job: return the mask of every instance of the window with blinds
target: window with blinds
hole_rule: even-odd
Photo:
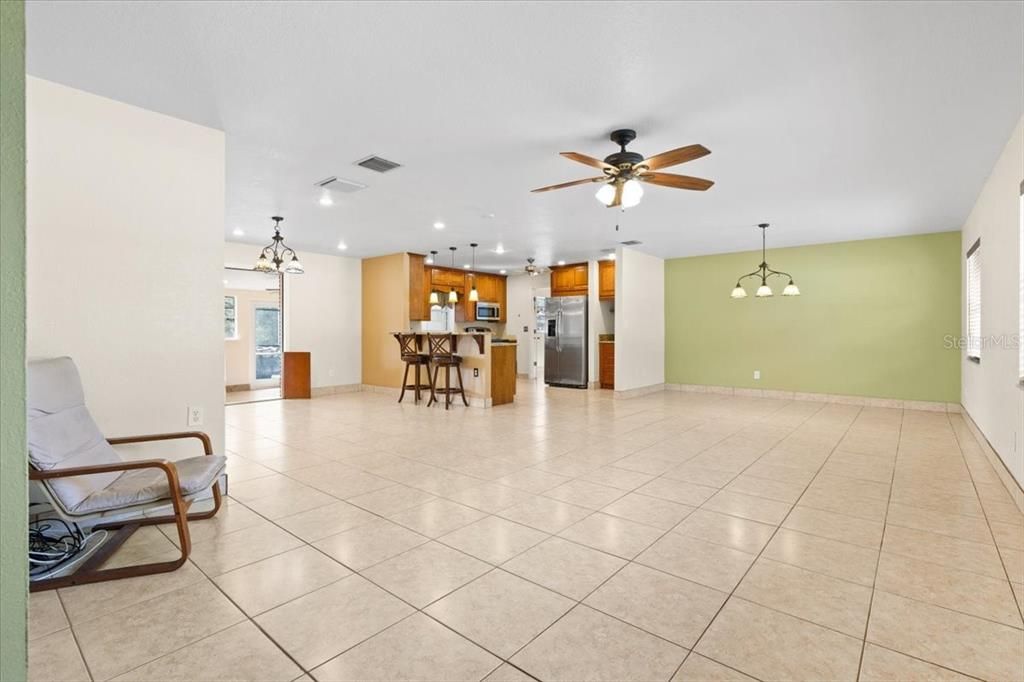
[[[966,257],[966,285],[967,307],[967,358],[980,362],[982,341],[981,334],[981,275],[980,238],[968,251]]]

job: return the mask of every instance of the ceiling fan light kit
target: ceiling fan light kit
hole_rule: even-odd
[[[275,223],[274,232],[271,243],[262,249],[254,268],[257,272],[284,272],[288,274],[304,274],[304,268],[300,262],[295,251],[286,245],[280,233],[280,223],[284,220],[279,215],[271,218]]]
[[[643,182],[672,188],[705,191],[715,183],[705,179],[668,173],[654,172],[660,169],[694,160],[710,154],[709,150],[698,144],[679,148],[645,159],[641,154],[627,150],[626,146],[636,137],[635,130],[621,129],[610,133],[610,139],[620,147],[619,151],[609,155],[603,161],[586,155],[574,152],[561,152],[565,158],[602,170],[603,175],[544,187],[532,190],[536,193],[591,183],[603,183],[594,197],[607,207],[631,208],[639,204],[644,194]]]
[[[747,293],[742,285],[742,281],[747,278],[755,277],[760,279],[760,284],[755,293],[755,297],[762,298],[773,297],[774,293],[768,282],[768,278],[777,276],[788,278],[788,283],[782,291],[782,296],[800,296],[800,290],[789,273],[774,270],[769,267],[766,261],[766,254],[765,237],[769,223],[762,223],[757,226],[762,230],[762,261],[756,270],[739,277],[735,286],[730,295],[734,299],[742,299],[747,297]]]

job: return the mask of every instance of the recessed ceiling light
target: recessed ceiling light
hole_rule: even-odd
[[[502,244],[500,243],[499,242],[494,250],[495,253],[500,254],[504,254],[505,250]]]
[[[463,267],[465,269],[470,269],[471,265],[469,264],[464,264]]]
[[[556,265],[563,266],[567,263],[563,260],[559,260]]]
[[[442,221],[437,221],[433,223],[433,225],[434,229],[441,230],[445,229],[445,225]]]
[[[482,216],[487,219],[491,219],[495,218],[495,214],[493,213],[486,213]]]
[[[224,279],[223,282],[224,285],[228,285],[228,283],[229,283],[227,279]]]
[[[610,253],[609,255],[608,253],[607,259],[610,260],[614,261],[616,258],[616,254],[614,253]]]
[[[499,270],[500,274],[505,274],[508,272],[504,269]]]
[[[330,206],[334,204],[333,200],[328,193],[324,192],[321,196],[318,203],[322,206]]]
[[[343,242],[339,242],[337,246],[338,251],[339,250],[345,250],[349,247]]]
[[[233,231],[233,235],[236,236],[244,236],[245,232],[240,228],[236,227]]]

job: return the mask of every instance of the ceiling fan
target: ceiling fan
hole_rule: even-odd
[[[636,138],[636,131],[628,129],[619,129],[610,134],[611,141],[620,146],[620,151],[611,154],[602,160],[574,152],[561,152],[562,156],[586,165],[603,170],[603,175],[534,189],[532,192],[542,192],[590,183],[603,183],[595,197],[608,207],[620,206],[627,208],[637,205],[644,193],[641,182],[681,189],[704,191],[714,185],[713,181],[695,177],[659,172],[660,169],[691,161],[710,154],[710,150],[699,144],[690,145],[671,150],[645,159],[641,154],[626,150],[626,145]]]
[[[547,269],[543,267],[535,265],[535,259],[531,257],[527,259],[527,264],[524,268],[524,272],[532,277],[536,277],[543,273]]]

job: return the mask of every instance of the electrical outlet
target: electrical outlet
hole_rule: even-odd
[[[478,378],[479,376],[479,368],[473,368],[473,374],[474,378]]]
[[[187,426],[192,427],[203,426],[203,407],[188,406],[187,422]]]
[[[753,375],[754,380],[760,380],[761,376],[761,374],[759,370],[754,370]]]

